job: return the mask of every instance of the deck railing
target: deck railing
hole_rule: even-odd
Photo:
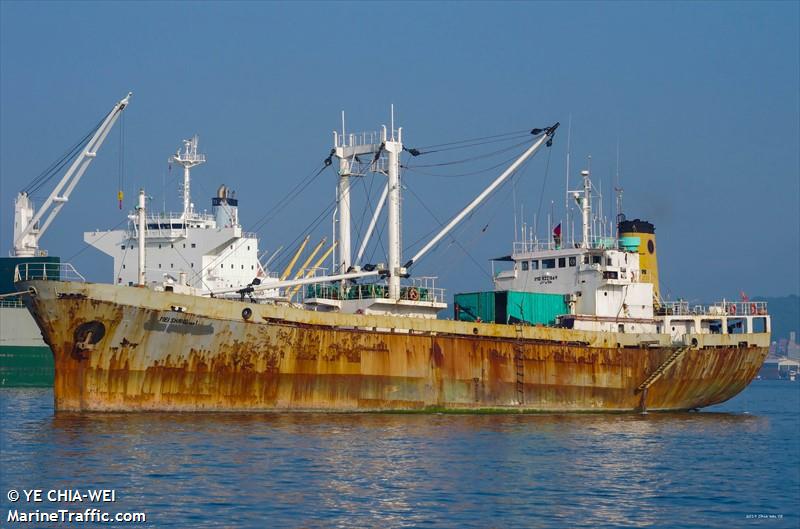
[[[708,306],[700,305],[691,305],[686,301],[662,302],[657,313],[661,315],[712,316],[743,316],[768,315],[767,302],[759,301],[731,301],[724,300]]]
[[[15,268],[14,282],[37,280],[74,281],[81,282],[85,282],[85,278],[76,270],[72,264],[68,263],[38,262],[19,263]]]
[[[325,284],[308,285],[305,290],[305,297],[338,300],[386,299],[390,299],[388,286],[382,284],[372,283],[371,284],[349,285],[343,288],[339,285]],[[445,296],[445,289],[436,287],[429,287],[417,285],[401,286],[399,299],[409,301],[436,302],[444,302]]]
[[[568,249],[578,249],[582,247],[580,241],[561,241],[558,245],[553,239],[548,240],[535,240],[517,241],[513,243],[513,253],[516,254]],[[589,244],[590,249],[614,249],[618,248],[618,242],[616,238],[612,237],[592,237]]]

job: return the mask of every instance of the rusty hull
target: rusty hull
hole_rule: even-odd
[[[689,335],[686,341],[697,340],[643,395],[635,389],[683,344],[669,343],[669,336],[598,333],[552,328],[487,324],[395,317],[323,313],[276,305],[262,305],[187,296],[132,287],[50,281],[30,281],[20,286],[36,291],[25,300],[55,358],[55,406],[57,410],[128,411],[152,410],[209,411],[274,411],[278,410],[353,411],[409,410],[576,411],[634,411],[645,405],[648,410],[684,410],[717,404],[736,395],[753,379],[768,353],[769,334]]]

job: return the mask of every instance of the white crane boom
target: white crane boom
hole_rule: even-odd
[[[409,260],[405,263],[404,267],[408,268],[417,261],[434,246],[462,220],[470,213],[489,195],[512,174],[528,159],[536,152],[543,143],[547,142],[551,139],[559,125],[559,122],[552,126],[542,130],[538,129],[534,129],[533,133],[541,135],[535,143],[529,148],[457,215],[434,237]]]
[[[23,192],[19,193],[15,201],[14,255],[20,257],[30,257],[36,255],[39,245],[39,240],[70,196],[75,187],[97,153],[120,114],[126,108],[132,95],[129,91],[127,96],[116,104],[105,118],[85,147],[78,155],[39,210],[33,215],[33,205],[27,193]]]

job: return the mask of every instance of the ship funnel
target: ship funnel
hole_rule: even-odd
[[[654,294],[657,305],[660,298],[660,293],[658,275],[658,267],[656,247],[655,229],[653,223],[639,219],[632,220],[622,220],[618,225],[620,240],[639,238],[638,251],[640,258],[641,280],[653,284]]]
[[[212,214],[214,215],[218,228],[238,226],[238,199],[232,197],[234,193],[227,186],[221,185],[217,191],[217,196],[212,198]]]

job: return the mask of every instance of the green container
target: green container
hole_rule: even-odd
[[[506,303],[506,321],[497,323],[517,323],[521,322],[531,324],[554,325],[558,316],[570,313],[563,294],[552,294],[508,291]]]
[[[454,298],[454,320],[474,322],[478,321],[505,324],[513,324],[517,323],[551,325],[555,324],[557,317],[569,313],[569,309],[563,295],[509,291],[492,291],[458,294]]]
[[[479,320],[483,322],[494,322],[496,313],[495,306],[496,302],[495,297],[496,292],[491,291],[487,292],[480,292],[457,294],[454,297],[454,319],[458,321],[463,321],[474,322]]]

